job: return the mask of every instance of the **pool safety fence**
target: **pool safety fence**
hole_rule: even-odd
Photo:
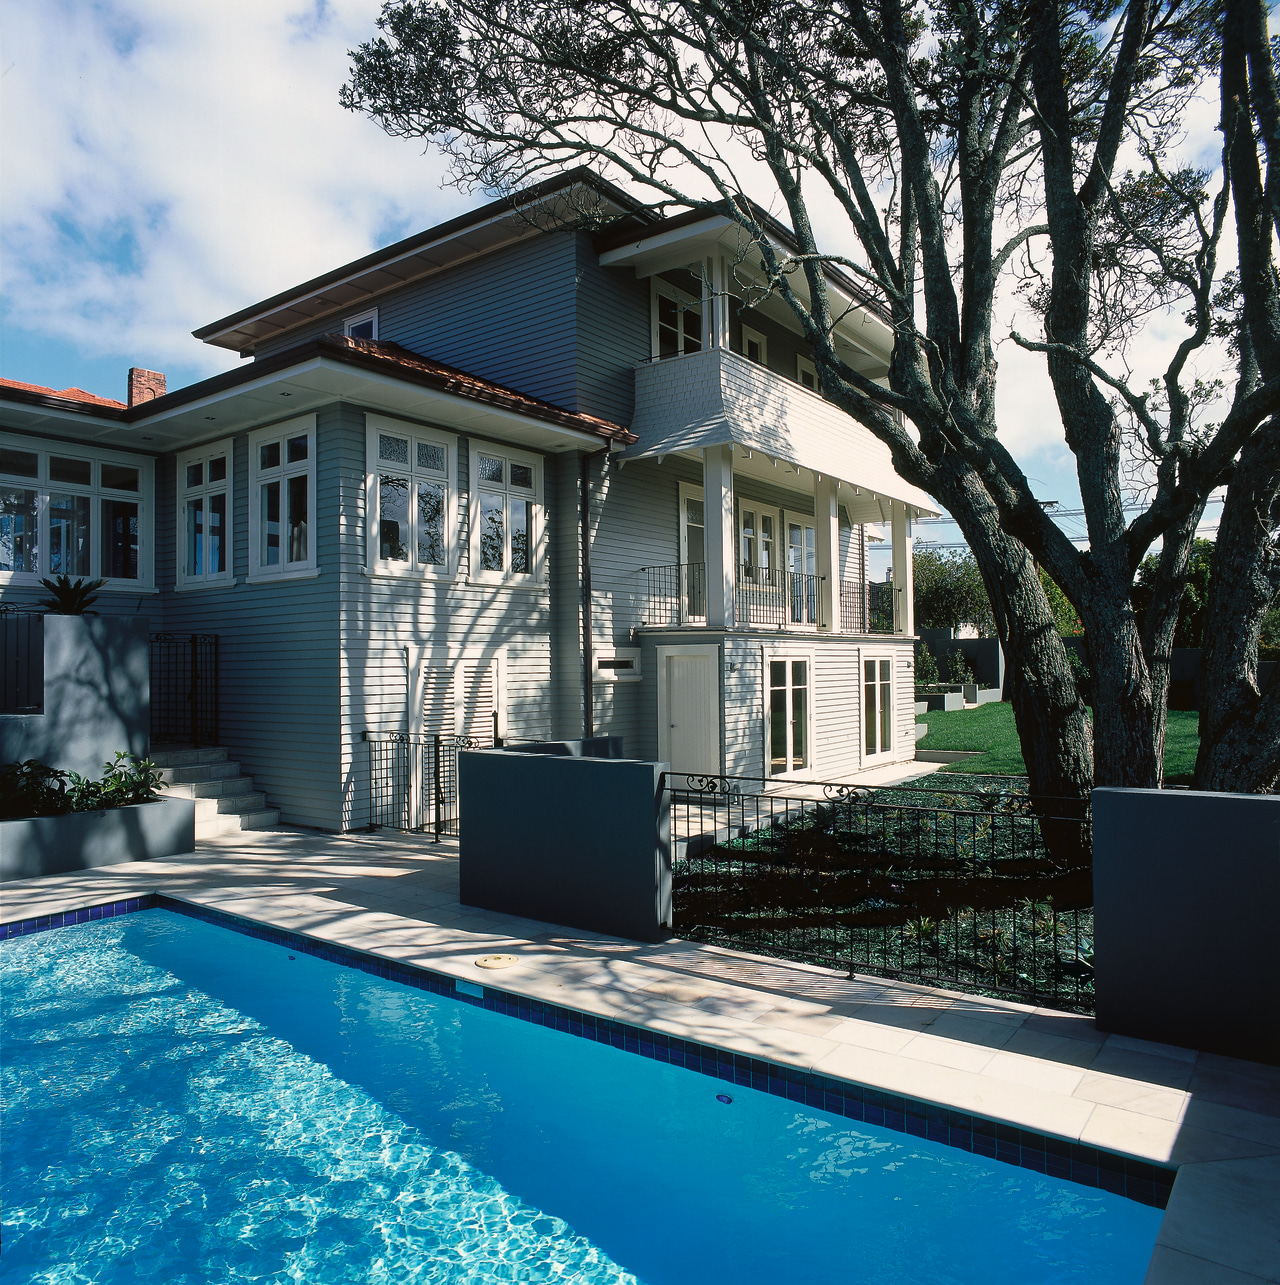
[[[388,829],[432,834],[437,841],[446,836],[456,837],[459,832],[458,787],[458,755],[460,751],[501,747],[497,717],[494,713],[492,738],[450,735],[421,736],[398,732],[382,733],[365,731],[362,737],[368,748],[368,823],[371,829]]]
[[[186,634],[152,633],[150,637],[151,740],[155,742],[198,746],[216,746],[219,739],[219,636],[215,634]]]
[[[1163,1210],[1168,1204],[1176,1171],[1150,1162],[847,1081],[702,1044],[613,1019],[589,1014],[487,985],[472,982],[194,903],[155,893],[0,925],[0,941],[154,909],[168,910],[397,983],[684,1069],[724,1082],[781,1097],[796,1104],[953,1147],[994,1160],[1108,1191]]]
[[[673,932],[681,938],[925,985],[948,987],[1081,1012],[1093,1012],[1093,926],[1090,822],[1087,800],[1032,797],[1015,778],[980,778],[977,784],[866,788],[841,784],[789,783],[781,786],[751,778],[672,775],[668,779],[673,856],[672,881]]]

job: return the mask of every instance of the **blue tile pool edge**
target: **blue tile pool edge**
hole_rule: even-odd
[[[1177,1171],[1129,1157],[856,1084],[730,1052],[508,992],[486,984],[468,982],[416,965],[406,964],[153,892],[92,906],[0,925],[0,942],[52,929],[118,917],[143,910],[161,908],[437,995],[590,1040],[868,1124],[947,1145],[963,1151],[1099,1189],[1164,1210]]]

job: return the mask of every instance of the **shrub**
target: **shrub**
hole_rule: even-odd
[[[926,643],[922,641],[916,644],[915,673],[915,686],[931,686],[936,685],[941,681],[937,662]]]
[[[950,654],[948,661],[948,670],[951,682],[957,684],[972,684],[975,680],[974,671],[964,652],[957,647]]]
[[[0,818],[24,818],[117,808],[151,801],[158,793],[161,772],[150,759],[138,760],[124,751],[118,751],[113,761],[105,764],[102,779],[94,781],[75,773],[50,767],[34,759],[0,768]]]
[[[39,582],[52,596],[39,602],[52,614],[67,615],[83,615],[96,599],[96,591],[105,584],[105,580],[99,579],[88,581],[81,579],[72,582],[68,576],[60,575],[53,579],[44,578]]]

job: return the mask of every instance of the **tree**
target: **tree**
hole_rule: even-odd
[[[504,191],[585,160],[649,193],[660,208],[717,210],[738,224],[742,258],[793,312],[812,349],[823,393],[888,445],[899,473],[940,500],[974,552],[1009,665],[1011,698],[1033,792],[1083,797],[1093,784],[1151,786],[1160,782],[1169,650],[1193,536],[1210,490],[1238,477],[1234,461],[1274,438],[1280,375],[1258,357],[1272,230],[1267,220],[1236,218],[1242,263],[1236,294],[1224,294],[1216,258],[1231,204],[1226,183],[1209,199],[1205,175],[1168,165],[1185,105],[1237,46],[1220,40],[1215,8],[1202,0],[1093,5],[940,0],[928,9],[899,0],[572,0],[385,0],[378,37],[357,49],[341,101],[399,136],[431,139],[452,158],[456,181]],[[1080,482],[1090,548],[1078,551],[1048,516],[996,431],[994,329],[998,284],[1022,262],[1044,335],[1015,341],[1044,354]],[[889,315],[897,339],[886,387],[844,364],[832,343],[835,309],[823,267],[835,263],[859,280]],[[1103,362],[1122,353],[1142,317],[1176,307],[1189,315],[1188,333],[1173,352],[1156,397],[1135,392]],[[1228,332],[1243,353],[1234,397],[1216,426],[1196,418],[1210,392],[1187,374],[1192,355]],[[1063,589],[1092,640],[1095,720],[1089,724],[1038,570]],[[1252,118],[1272,108],[1236,90],[1225,111],[1224,173],[1235,183],[1253,144]],[[1152,475],[1150,505],[1127,524],[1122,503],[1126,442],[1146,453]],[[818,244],[810,200],[817,193],[839,208],[850,253],[833,254]],[[1158,540],[1163,548],[1143,629],[1130,596],[1137,566]],[[768,238],[762,200],[775,199],[794,230],[794,249]],[[1265,81],[1271,56],[1254,31],[1245,61]],[[1225,504],[1257,511],[1271,475],[1261,470],[1249,497]],[[1209,606],[1210,629],[1227,627],[1237,605]],[[1048,239],[1051,275],[1041,277],[1030,249]],[[1256,27],[1266,16],[1258,0],[1232,0]],[[1118,172],[1124,150],[1142,158],[1136,171]],[[1224,774],[1244,771],[1238,751],[1228,750]],[[1235,653],[1222,661],[1223,674],[1242,672]]]
[[[958,628],[966,623],[976,626],[980,635],[989,636],[995,633],[994,622],[989,601],[976,560],[971,553],[917,548],[913,556],[914,604],[916,626],[922,628]]]
[[[1171,645],[1181,648],[1202,647],[1214,550],[1214,541],[1198,538],[1193,540],[1188,556],[1186,578]],[[1146,613],[1160,576],[1160,557],[1155,553],[1144,558],[1137,575],[1133,593],[1135,611],[1141,629],[1145,626]]]

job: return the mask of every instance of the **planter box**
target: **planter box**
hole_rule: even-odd
[[[964,689],[964,697],[967,704],[974,705],[981,705],[1000,701],[1002,694],[999,688],[980,688],[975,684],[965,684]]]
[[[941,694],[931,694],[923,698],[927,708],[927,712],[964,710],[965,706],[963,692],[958,689],[953,692],[949,691]]]
[[[151,802],[100,811],[0,821],[0,882],[175,855],[194,851],[195,800],[166,798]]]

